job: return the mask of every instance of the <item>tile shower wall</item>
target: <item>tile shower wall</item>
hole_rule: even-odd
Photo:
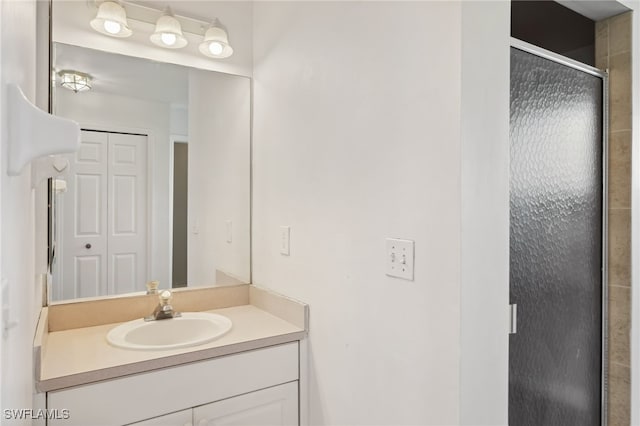
[[[631,260],[630,256],[631,216],[631,73],[631,11],[596,23],[596,67],[609,70],[610,78],[609,152],[609,196],[608,200],[609,236],[609,272],[608,276],[609,292],[609,383],[608,418],[610,426],[626,425],[630,424],[630,360]]]

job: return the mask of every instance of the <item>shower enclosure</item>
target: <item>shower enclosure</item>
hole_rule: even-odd
[[[605,424],[606,372],[606,220],[603,213],[606,209],[606,99],[607,75],[601,71],[517,40],[513,40],[511,50],[510,157],[510,304],[517,304],[517,332],[509,337],[509,424],[518,426],[535,425],[587,426]]]

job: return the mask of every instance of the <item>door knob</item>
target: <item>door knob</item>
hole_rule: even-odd
[[[86,249],[91,249],[92,245],[89,243],[88,242],[85,246]]]

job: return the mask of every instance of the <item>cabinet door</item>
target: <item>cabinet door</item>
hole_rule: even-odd
[[[209,404],[194,408],[194,418],[196,426],[288,426],[298,425],[298,381],[292,382],[257,391]]]
[[[192,426],[192,422],[193,410],[191,409],[181,411],[149,419],[139,422],[133,423],[127,426]]]

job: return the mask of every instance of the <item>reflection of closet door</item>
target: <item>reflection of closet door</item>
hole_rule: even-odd
[[[70,163],[67,192],[63,194],[63,221],[62,240],[60,244],[62,265],[63,290],[62,299],[103,295],[107,294],[107,150],[108,133],[83,131],[81,146],[75,155],[70,156]]]
[[[147,136],[120,134],[109,134],[108,153],[109,160],[108,169],[108,221],[108,286],[109,294],[119,294],[144,289],[146,276],[147,240],[146,206],[147,198],[146,188],[147,160]]]
[[[63,292],[62,299],[88,297],[128,292],[143,288],[146,279],[147,239],[146,211],[147,195],[147,140],[146,136],[87,131],[83,131],[80,151],[70,159],[68,191],[64,195],[64,212],[63,239],[60,245],[62,262]]]

